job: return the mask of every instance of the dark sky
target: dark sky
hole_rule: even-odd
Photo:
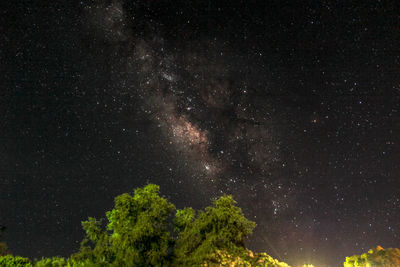
[[[373,246],[400,247],[400,13],[395,1],[226,1],[175,0],[173,1],[117,1],[9,1],[0,5],[0,224],[8,226],[4,238],[13,253],[34,258],[57,255],[66,256],[77,250],[83,235],[80,223],[89,216],[101,217],[112,208],[115,196],[151,182],[160,185],[162,193],[179,208],[186,206],[202,208],[210,204],[210,199],[225,193],[232,194],[249,218],[258,224],[247,246],[256,251],[263,251],[294,266],[306,262],[321,266],[340,266],[346,256],[364,252]]]

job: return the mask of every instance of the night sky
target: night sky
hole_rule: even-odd
[[[363,253],[373,246],[400,247],[400,10],[395,1],[256,1],[167,0],[115,1],[5,1],[0,4],[0,224],[7,227],[4,238],[13,254],[35,258],[58,255],[67,256],[78,249],[83,233],[80,222],[90,216],[100,218],[113,207],[113,197],[149,183],[160,184],[162,194],[179,208],[190,206],[199,209],[211,204],[210,199],[225,194],[232,194],[249,219],[258,224],[247,244],[250,249],[268,254],[295,266],[306,262],[321,266],[340,266],[346,256]]]

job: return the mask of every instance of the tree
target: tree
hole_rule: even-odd
[[[158,195],[159,189],[157,185],[150,184],[142,188],[136,189],[133,196],[129,194],[123,194],[115,198],[115,208],[107,213],[108,223],[106,229],[103,229],[102,222],[92,218],[82,223],[86,236],[82,243],[80,252],[74,255],[73,259],[90,263],[100,266],[160,266],[165,265],[169,258],[169,249],[172,243],[172,239],[168,230],[168,219],[175,207],[164,198]]]
[[[116,197],[114,209],[106,213],[107,221],[91,218],[81,223],[86,234],[79,251],[68,258],[56,257],[48,258],[32,261],[26,258],[10,255],[0,256],[0,266],[70,267],[147,266],[250,266],[289,267],[285,263],[279,262],[265,253],[254,253],[246,249],[244,242],[255,226],[255,223],[245,218],[243,213],[231,196],[223,196],[215,200],[211,206],[197,212],[191,208],[187,208],[176,211],[174,218],[170,218],[175,210],[175,206],[159,195],[159,189],[157,185],[150,184],[142,188],[135,189],[134,194],[123,194]]]
[[[228,254],[234,257],[247,253],[243,242],[255,227],[255,223],[250,221],[245,218],[241,209],[236,206],[232,196],[224,196],[214,201],[214,205],[197,213],[191,208],[177,210],[171,226],[169,218],[175,207],[164,198],[158,195],[159,187],[151,184],[142,188],[136,189],[133,195],[125,194],[116,197],[114,209],[106,213],[108,224],[104,226],[103,221],[90,218],[82,223],[86,235],[79,252],[71,257],[71,260],[90,266],[190,266],[201,265],[208,262],[217,262]],[[177,235],[173,238],[170,232],[174,228]]]
[[[391,267],[395,267],[400,266],[400,250],[396,248],[383,249],[382,247],[378,246],[375,248],[370,250],[366,253],[359,255],[355,255],[350,257],[346,257],[346,260],[343,267],[363,267],[374,266]]]
[[[176,265],[187,266],[197,266],[209,263],[217,262],[222,259],[217,256],[228,254],[234,256],[244,255],[246,252],[244,241],[251,232],[255,226],[255,223],[246,219],[241,209],[235,205],[236,203],[231,196],[223,196],[214,201],[214,206],[208,207],[203,211],[198,212],[197,217],[192,209],[178,210],[175,221],[176,229],[180,229],[175,247]]]

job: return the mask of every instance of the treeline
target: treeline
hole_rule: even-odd
[[[242,211],[231,196],[223,196],[215,200],[212,205],[203,210],[197,211],[191,208],[178,209],[165,198],[159,195],[159,186],[150,184],[142,188],[135,189],[134,194],[123,194],[116,197],[114,209],[106,213],[106,220],[98,220],[94,218],[90,218],[82,223],[85,235],[80,247],[79,251],[66,258],[60,257],[33,259],[10,255],[5,242],[0,242],[0,267],[51,267],[138,266],[252,266],[277,267],[290,267],[286,263],[280,262],[265,253],[255,253],[245,248],[245,241],[255,227],[255,223],[245,218]],[[345,258],[344,267],[391,266],[400,266],[400,249],[384,249],[379,246],[366,253]],[[0,227],[0,240],[4,227]]]
[[[58,266],[182,266],[218,266],[222,265],[247,266],[289,266],[281,263],[264,253],[254,254],[245,248],[245,241],[255,227],[255,223],[245,218],[242,211],[231,196],[223,196],[215,200],[212,205],[198,212],[191,208],[178,209],[165,198],[159,195],[159,186],[150,184],[142,188],[136,189],[133,195],[125,193],[116,197],[114,209],[106,213],[107,221],[91,218],[81,223],[86,234],[78,252],[67,258],[58,257],[35,260],[9,255],[0,257],[0,266]]]

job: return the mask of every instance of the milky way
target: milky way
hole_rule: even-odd
[[[399,47],[398,15],[394,4],[378,2],[355,5],[349,2],[338,4],[328,1],[299,4],[292,1],[123,1],[108,1],[51,2],[48,6],[12,1],[0,12],[0,48],[1,68],[5,70],[1,81],[0,126],[0,224],[8,227],[5,238],[11,250],[30,257],[68,255],[77,249],[82,236],[80,222],[90,216],[102,217],[115,196],[151,182],[161,185],[161,192],[180,208],[186,206],[201,208],[210,204],[210,199],[225,194],[232,194],[249,218],[258,224],[247,244],[250,249],[266,252],[293,265],[311,261],[317,266],[337,266],[348,255],[362,252],[379,244],[384,247],[397,246],[400,240],[399,141],[400,132]]]
[[[150,118],[165,134],[166,141],[181,153],[186,168],[192,169],[192,176],[205,175],[208,181],[220,183],[219,190],[232,190],[225,184],[241,182],[246,184],[249,176],[261,175],[270,187],[274,188],[271,173],[272,166],[279,161],[279,143],[268,108],[263,101],[272,101],[268,99],[249,100],[258,96],[248,96],[248,87],[253,85],[251,81],[237,82],[235,75],[243,75],[241,66],[228,63],[235,60],[236,55],[216,40],[202,40],[200,44],[192,42],[172,49],[166,45],[162,34],[152,34],[146,37],[135,37],[129,30],[130,21],[125,17],[121,2],[114,2],[108,5],[86,6],[88,21],[92,22],[92,27],[101,32],[99,38],[104,38],[111,43],[114,50],[112,54],[118,58],[115,71],[126,72],[128,82],[124,82],[126,88],[118,89],[120,93],[135,94],[143,99],[143,110]],[[232,178],[229,169],[240,168],[240,174]],[[251,65],[250,61],[241,64]]]

